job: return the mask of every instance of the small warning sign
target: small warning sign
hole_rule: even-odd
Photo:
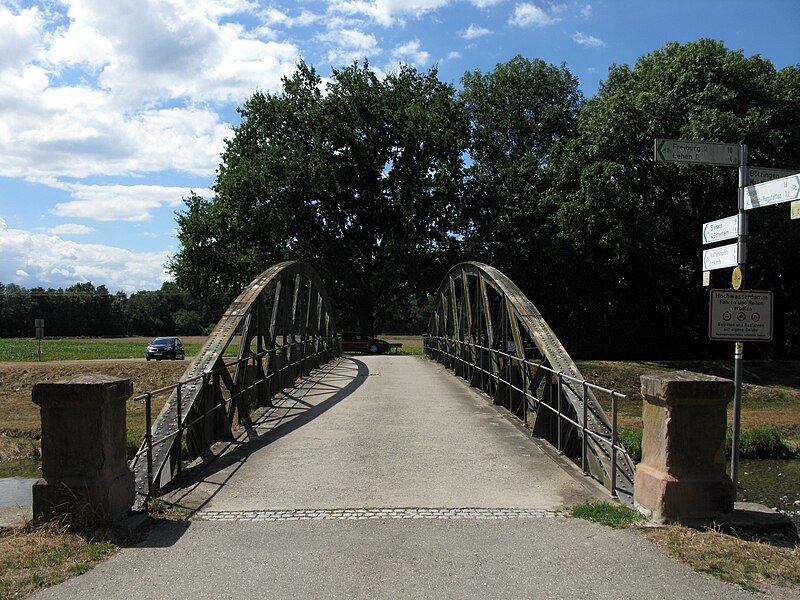
[[[766,342],[771,341],[773,336],[772,321],[773,296],[771,291],[734,290],[711,290],[709,306],[709,336],[711,340],[734,341],[757,341]]]

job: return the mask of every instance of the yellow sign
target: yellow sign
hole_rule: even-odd
[[[737,266],[733,271],[732,276],[732,286],[734,290],[739,290],[741,286],[742,282],[742,273],[740,267]]]
[[[793,201],[790,206],[790,211],[791,209],[790,215],[791,219],[800,219],[800,200],[796,201]]]
[[[705,287],[709,287],[710,285],[710,271],[703,271],[703,286]]]

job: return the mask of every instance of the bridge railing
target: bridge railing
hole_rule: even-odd
[[[582,469],[604,485],[623,502],[631,504],[633,495],[634,465],[619,440],[615,417],[613,425],[593,392],[609,394],[614,414],[621,394],[587,382],[536,306],[508,277],[490,265],[476,262],[465,262],[450,268],[435,294],[432,315],[429,321],[426,353],[483,391],[492,399],[529,424],[534,436],[547,440],[570,458],[580,459]]]
[[[279,345],[274,348],[229,361],[220,361],[215,367],[200,374],[161,388],[138,395],[133,401],[145,403],[145,432],[143,442],[138,452],[132,457],[131,464],[146,458],[147,470],[146,498],[138,498],[139,502],[156,497],[161,489],[153,468],[154,449],[162,445],[174,445],[180,449],[186,432],[202,426],[206,420],[217,423],[233,414],[234,410],[244,402],[251,406],[255,397],[259,404],[267,404],[285,387],[295,381],[298,374],[306,374],[334,357],[340,347],[340,334],[326,338],[308,339]],[[226,389],[223,380],[230,379],[231,370],[258,366],[263,359],[275,360],[276,356],[288,354],[290,349],[299,349],[302,345],[301,359],[296,363],[285,364],[266,374],[259,369],[260,376],[236,389]],[[153,436],[153,403],[162,397],[173,397],[180,427],[164,435]],[[202,389],[213,389],[218,391],[211,396],[217,400],[204,407],[199,411],[195,410],[190,418],[182,419],[183,413],[187,408],[181,404],[184,387],[200,384]],[[181,474],[183,459],[176,460],[176,477]],[[317,346],[313,352],[308,352],[308,346]]]
[[[494,389],[494,401],[508,408],[510,412],[520,415],[525,425],[529,425],[528,416],[531,411],[540,416],[540,410],[546,410],[557,419],[558,426],[554,442],[559,454],[565,455],[565,428],[576,428],[580,441],[580,467],[584,475],[591,476],[609,489],[611,498],[618,498],[617,480],[618,454],[627,452],[618,439],[618,402],[627,398],[624,394],[592,383],[564,372],[555,370],[543,364],[479,344],[444,337],[425,335],[423,339],[424,351],[427,356],[445,365],[456,373],[461,373],[471,382],[481,379],[477,386],[486,391]],[[611,406],[611,428],[610,435],[588,427],[588,391],[608,396]],[[555,407],[551,404],[549,398],[538,397],[528,390],[518,387],[509,375],[508,379],[499,373],[512,373],[506,366],[513,364],[517,367],[517,372],[525,370],[533,380],[537,377],[537,372],[543,373],[546,381],[542,394],[548,394],[554,385],[556,392]],[[608,481],[593,474],[589,467],[589,439],[606,447],[611,458],[611,472]],[[564,398],[567,389],[581,397],[584,413],[580,419],[571,417],[570,405]],[[482,368],[477,362],[463,358],[467,356],[473,357],[479,354],[490,357],[489,362],[500,366],[495,372]],[[514,403],[514,393],[524,401],[524,407]],[[498,389],[505,398],[497,396]]]
[[[135,474],[136,497],[134,511],[143,508],[144,502],[180,473],[184,452],[192,459],[206,455],[217,441],[231,439],[234,417],[244,424],[254,409],[266,403],[280,390],[342,352],[332,311],[322,280],[310,265],[296,261],[286,261],[272,266],[255,278],[227,308],[183,375],[180,385],[168,386],[169,396],[152,425],[151,436],[162,442],[150,445],[148,454],[144,443],[129,465]],[[239,341],[238,361],[225,363],[226,352],[237,337]]]

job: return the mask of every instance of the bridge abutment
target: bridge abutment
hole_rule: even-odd
[[[80,523],[113,523],[125,517],[129,512],[134,500],[134,477],[126,462],[126,402],[133,392],[132,380],[94,374],[79,376],[68,382],[34,384],[32,395],[33,401],[41,407],[42,443],[42,478],[33,485],[33,518],[40,522],[65,515]]]
[[[636,467],[634,503],[639,510],[658,522],[679,522],[688,520],[712,518],[733,511],[735,496],[733,482],[726,473],[725,444],[727,421],[727,405],[733,396],[733,382],[727,379],[685,371],[641,376],[643,402],[642,462]]]

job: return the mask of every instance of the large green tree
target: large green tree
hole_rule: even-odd
[[[685,354],[722,349],[722,345],[710,346],[706,340],[707,292],[701,286],[701,223],[732,215],[737,209],[737,171],[731,168],[655,163],[652,156],[655,137],[749,144],[750,164],[790,168],[800,166],[798,119],[800,96],[796,66],[777,72],[770,61],[727,49],[722,42],[703,39],[687,44],[672,43],[638,60],[634,67],[613,65],[598,94],[581,111],[578,137],[553,148],[550,168],[553,182],[548,201],[556,211],[560,239],[568,242],[572,257],[563,279],[565,301],[559,311],[594,347],[610,355]],[[789,223],[785,210],[762,209],[751,215],[751,265],[746,285],[776,290],[777,302],[797,303],[800,281],[796,260],[786,255],[790,247],[795,254],[800,231]],[[715,287],[729,287],[730,271],[713,272]],[[779,355],[793,344],[783,340],[775,346]]]
[[[461,95],[471,122],[470,155],[472,162],[467,171],[467,189],[462,217],[465,256],[493,263],[523,287],[541,278],[553,260],[547,212],[551,209],[541,204],[549,185],[546,169],[551,148],[557,142],[571,139],[576,134],[578,113],[583,103],[577,80],[564,65],[557,67],[540,60],[517,56],[507,62],[498,64],[492,72],[467,72],[462,79],[463,89]],[[547,290],[537,289],[531,297],[538,302],[543,302]]]
[[[434,288],[450,259],[455,241],[451,233],[461,186],[462,159],[467,137],[467,121],[452,87],[439,81],[435,69],[422,74],[407,65],[381,79],[364,62],[335,71],[325,86],[311,67],[301,62],[292,76],[284,79],[282,93],[256,92],[240,110],[242,121],[227,144],[214,188],[215,198],[192,197],[186,201],[186,211],[178,216],[181,250],[170,265],[180,285],[219,308],[260,271],[279,260],[304,259],[317,266],[338,309],[360,324],[362,331],[371,333],[375,318],[407,296]]]

